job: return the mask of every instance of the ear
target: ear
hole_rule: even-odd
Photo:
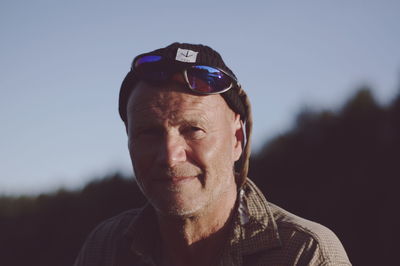
[[[235,114],[234,127],[235,136],[233,153],[235,162],[236,161],[239,160],[240,157],[242,153],[243,149],[244,140],[243,123],[240,118],[240,116],[239,114]]]

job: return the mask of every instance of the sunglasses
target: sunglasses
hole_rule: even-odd
[[[222,69],[203,65],[192,65],[183,69],[174,68],[163,63],[163,57],[158,55],[145,55],[138,58],[133,62],[132,67],[141,79],[149,82],[160,83],[170,80],[174,74],[181,72],[188,87],[193,91],[202,94],[217,94],[225,92],[235,86],[240,86],[236,78]]]

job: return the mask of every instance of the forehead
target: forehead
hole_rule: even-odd
[[[159,85],[154,85],[143,82],[139,82],[130,95],[127,108],[128,118],[132,116],[136,119],[145,116],[154,115],[158,117],[170,117],[171,115],[186,114],[207,113],[211,115],[224,114],[233,114],[233,112],[228,106],[223,98],[219,95],[197,95],[192,93],[181,84],[175,82]]]

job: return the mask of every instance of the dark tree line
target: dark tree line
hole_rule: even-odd
[[[387,107],[380,107],[375,101],[368,89],[364,88],[348,101],[340,111],[335,113],[327,111],[317,112],[305,111],[299,114],[295,127],[289,132],[276,138],[265,146],[261,153],[254,157],[251,166],[250,172],[269,200],[299,215],[321,223],[332,229],[342,241],[354,265],[393,265],[398,244],[394,239],[400,225],[398,210],[399,194],[396,181],[400,178],[400,95]]]
[[[398,245],[395,241],[400,223],[398,211],[399,196],[396,179],[400,177],[399,159],[400,155],[400,95],[388,106],[382,107],[376,103],[368,88],[364,88],[348,101],[340,111],[304,111],[299,114],[293,129],[267,143],[260,152],[252,157],[250,167],[250,176],[264,192],[268,200],[277,204],[298,215],[321,223],[332,229],[342,241],[350,258],[354,265],[393,265]],[[0,197],[0,265],[10,266],[33,265],[43,266],[64,265],[72,265],[75,257],[88,233],[101,221],[129,208],[142,206],[145,201],[132,179],[115,174],[102,180],[93,182],[80,191],[59,191],[53,194],[34,197]]]
[[[145,202],[144,198],[132,179],[127,179],[117,174],[99,181],[95,181],[89,184],[81,191],[72,192],[63,190],[50,195],[41,195],[36,198],[23,197],[19,198],[0,198],[0,265],[9,266],[21,266],[25,265],[40,266],[62,266],[72,265],[75,258],[88,233],[101,221],[133,207],[141,207]]]

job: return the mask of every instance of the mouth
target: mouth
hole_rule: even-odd
[[[174,177],[170,178],[170,181],[174,183],[177,183],[186,181],[191,180],[197,178],[197,176],[181,176],[177,177]]]
[[[162,178],[158,178],[154,179],[154,181],[163,183],[178,184],[188,182],[192,180],[197,178],[199,176],[167,176],[169,177]]]

